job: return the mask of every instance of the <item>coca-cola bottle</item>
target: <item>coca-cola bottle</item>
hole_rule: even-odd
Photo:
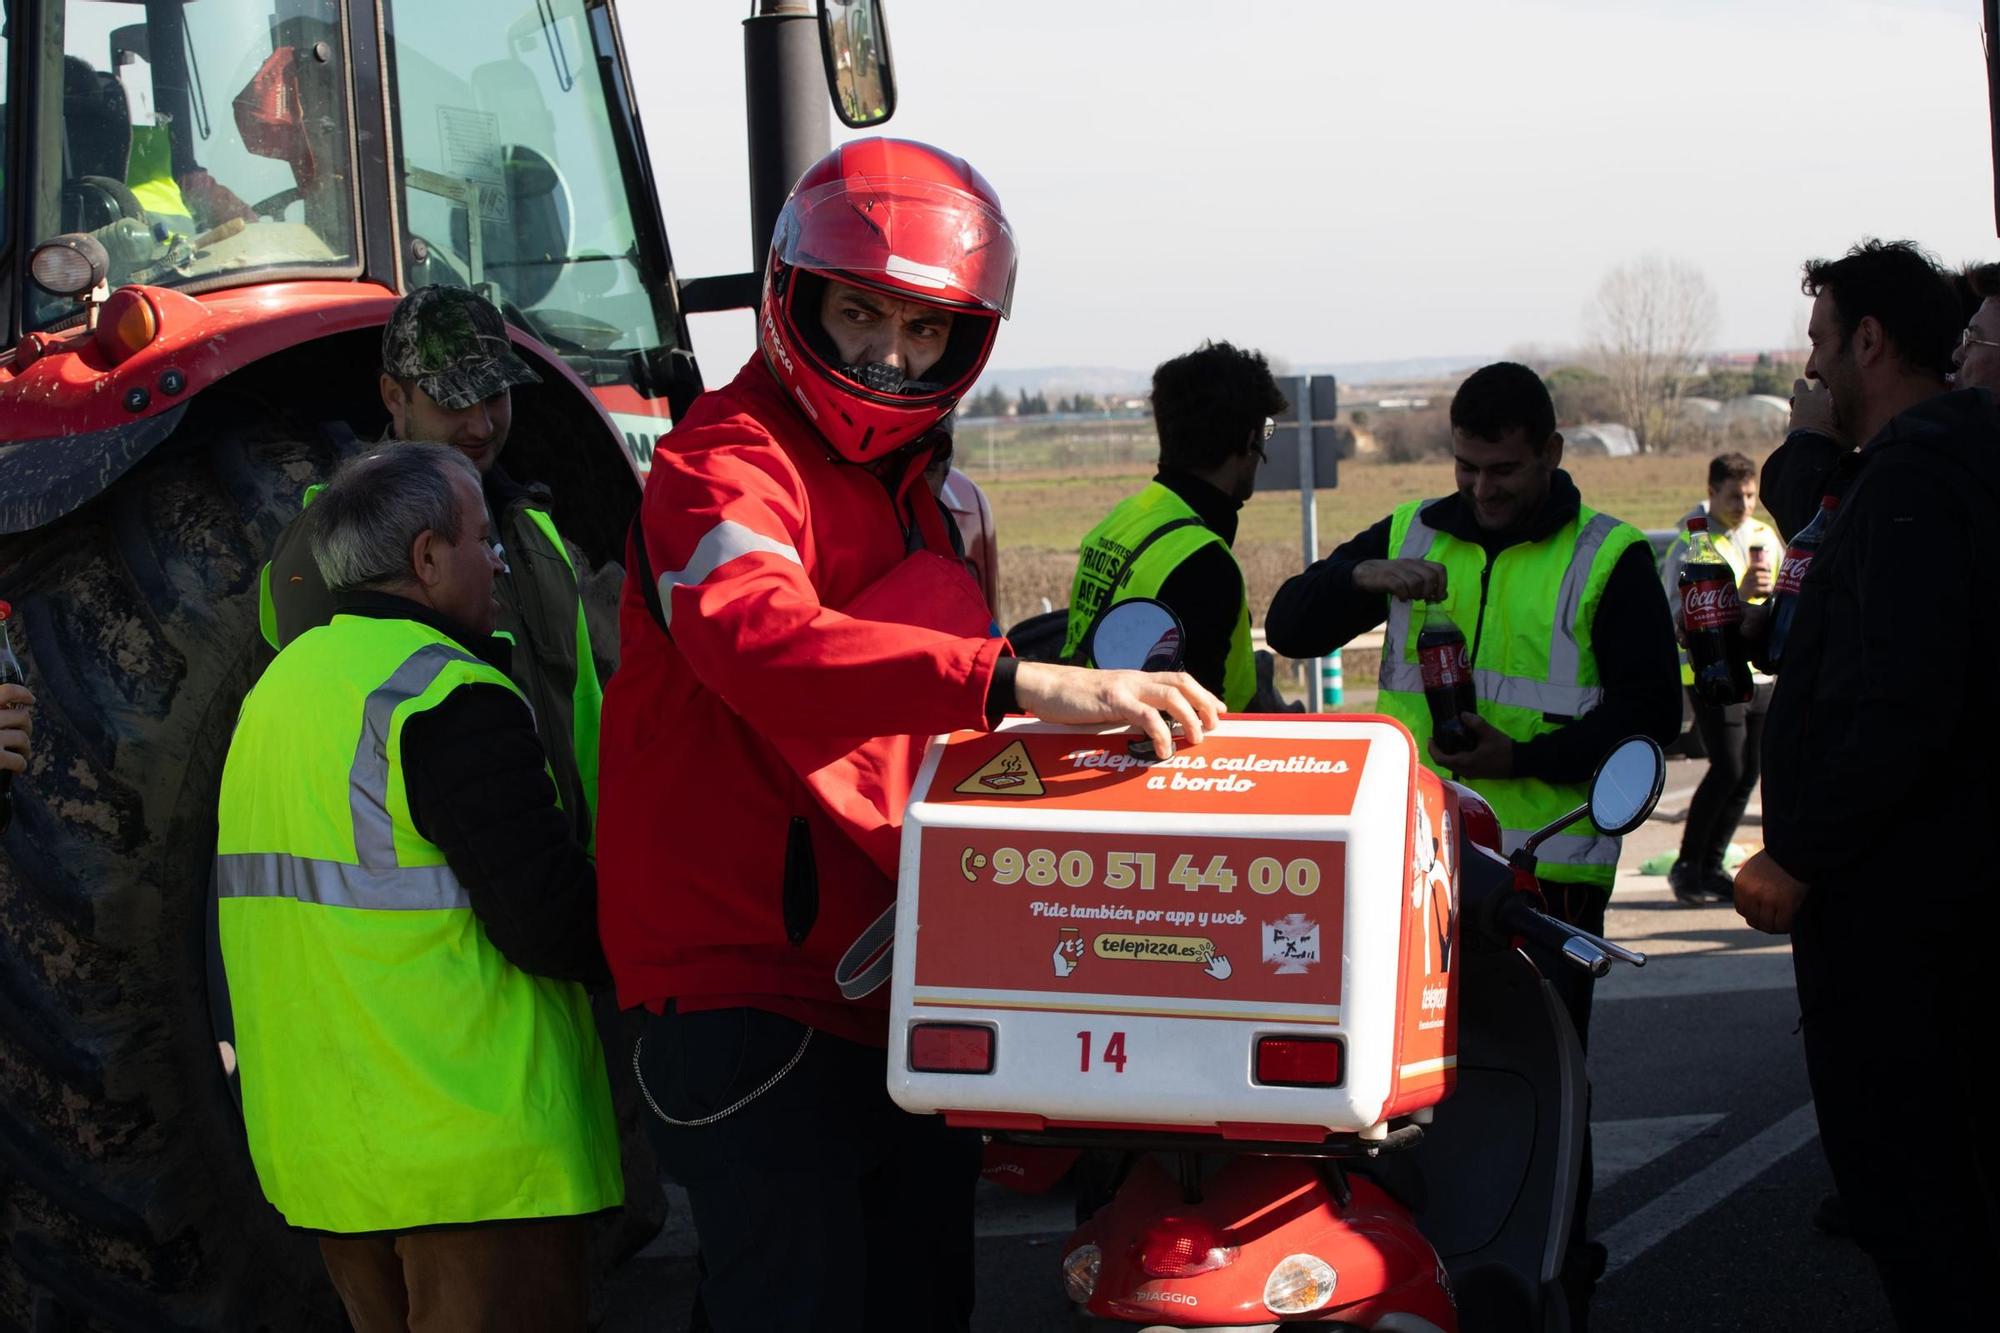
[[[1775,586],[1771,616],[1761,665],[1766,671],[1775,673],[1780,669],[1785,644],[1797,611],[1800,587],[1837,509],[1838,496],[1827,495],[1811,521],[1793,537],[1787,547]]]
[[[1683,630],[1693,675],[1692,689],[1698,699],[1715,707],[1750,701],[1754,694],[1754,684],[1742,635],[1744,609],[1738,593],[1735,575],[1707,533],[1707,516],[1697,514],[1688,518],[1689,549],[1679,575]]]
[[[10,603],[0,599],[0,683],[25,684],[25,676],[11,645],[12,608]],[[11,772],[0,768],[0,832],[4,832],[11,822],[12,815],[11,792]]]
[[[1466,642],[1461,630],[1440,605],[1427,606],[1416,643],[1424,689],[1432,720],[1432,734],[1439,749],[1450,754],[1471,750],[1478,741],[1460,715],[1476,712],[1476,700]]]

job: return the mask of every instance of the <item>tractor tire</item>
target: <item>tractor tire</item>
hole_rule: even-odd
[[[258,632],[257,577],[279,533],[298,513],[302,492],[367,442],[317,423],[366,417],[371,406],[328,399],[299,410],[303,349],[200,394],[173,435],[103,495],[44,529],[0,540],[0,593],[16,606],[15,645],[37,699],[34,763],[13,785],[15,818],[0,840],[0,1331],[343,1330],[347,1324],[310,1237],[290,1229],[264,1199],[248,1157],[238,1102],[219,1060],[209,983],[210,877],[220,776],[242,697],[270,656]],[[626,1174],[627,1205],[594,1225],[590,1260],[600,1279],[659,1232],[667,1210],[627,1062],[609,1058]],[[616,1034],[630,1020],[600,995],[595,1006],[608,1052],[630,1049]],[[259,398],[259,383],[285,394],[285,407]]]
[[[264,1200],[248,1159],[236,1100],[219,1061],[206,979],[207,893],[220,774],[239,704],[257,669],[257,572],[304,489],[338,461],[317,432],[224,387],[201,394],[174,435],[110,490],[54,524],[0,544],[0,587],[18,610],[16,646],[37,699],[34,765],[14,785],[15,819],[0,845],[0,1327],[41,1330],[340,1329],[345,1323],[310,1238],[290,1230]]]

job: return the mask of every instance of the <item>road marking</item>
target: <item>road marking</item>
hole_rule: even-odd
[[[1818,1126],[1810,1101],[1630,1214],[1599,1235],[1609,1254],[1605,1277],[1609,1277],[1755,1179],[1766,1170],[1814,1140]]]
[[[1721,1112],[1592,1122],[1594,1189],[1602,1190],[1630,1172],[1646,1165],[1720,1122],[1725,1117]]]

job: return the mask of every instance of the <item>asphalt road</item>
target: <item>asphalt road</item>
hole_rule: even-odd
[[[1754,1329],[1855,1333],[1893,1327],[1870,1268],[1852,1244],[1814,1233],[1808,1219],[1831,1184],[1821,1157],[1799,1043],[1788,942],[1749,931],[1728,907],[1690,908],[1675,904],[1662,878],[1637,875],[1642,860],[1678,846],[1679,825],[1701,764],[1675,759],[1656,818],[1626,840],[1619,884],[1606,933],[1652,955],[1644,970],[1618,969],[1598,985],[1591,1048],[1598,1183],[1592,1228],[1610,1250],[1610,1271],[1598,1292],[1593,1333],[1731,1333]],[[1072,1205],[1067,1193],[1025,1198],[996,1189],[980,1196],[977,1331],[1070,1330],[1057,1264]],[[682,1200],[675,1219],[643,1256],[626,1265],[602,1299],[605,1333],[684,1329],[692,1297],[694,1240]],[[1737,841],[1753,848],[1759,839],[1754,806]]]

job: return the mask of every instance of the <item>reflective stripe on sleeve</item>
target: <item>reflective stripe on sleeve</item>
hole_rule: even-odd
[[[802,567],[802,561],[795,547],[755,532],[746,526],[731,520],[724,520],[709,530],[699,541],[686,566],[680,570],[663,572],[658,579],[660,609],[670,629],[673,615],[672,594],[674,587],[699,585],[721,566],[741,556],[761,552],[775,555]]]

